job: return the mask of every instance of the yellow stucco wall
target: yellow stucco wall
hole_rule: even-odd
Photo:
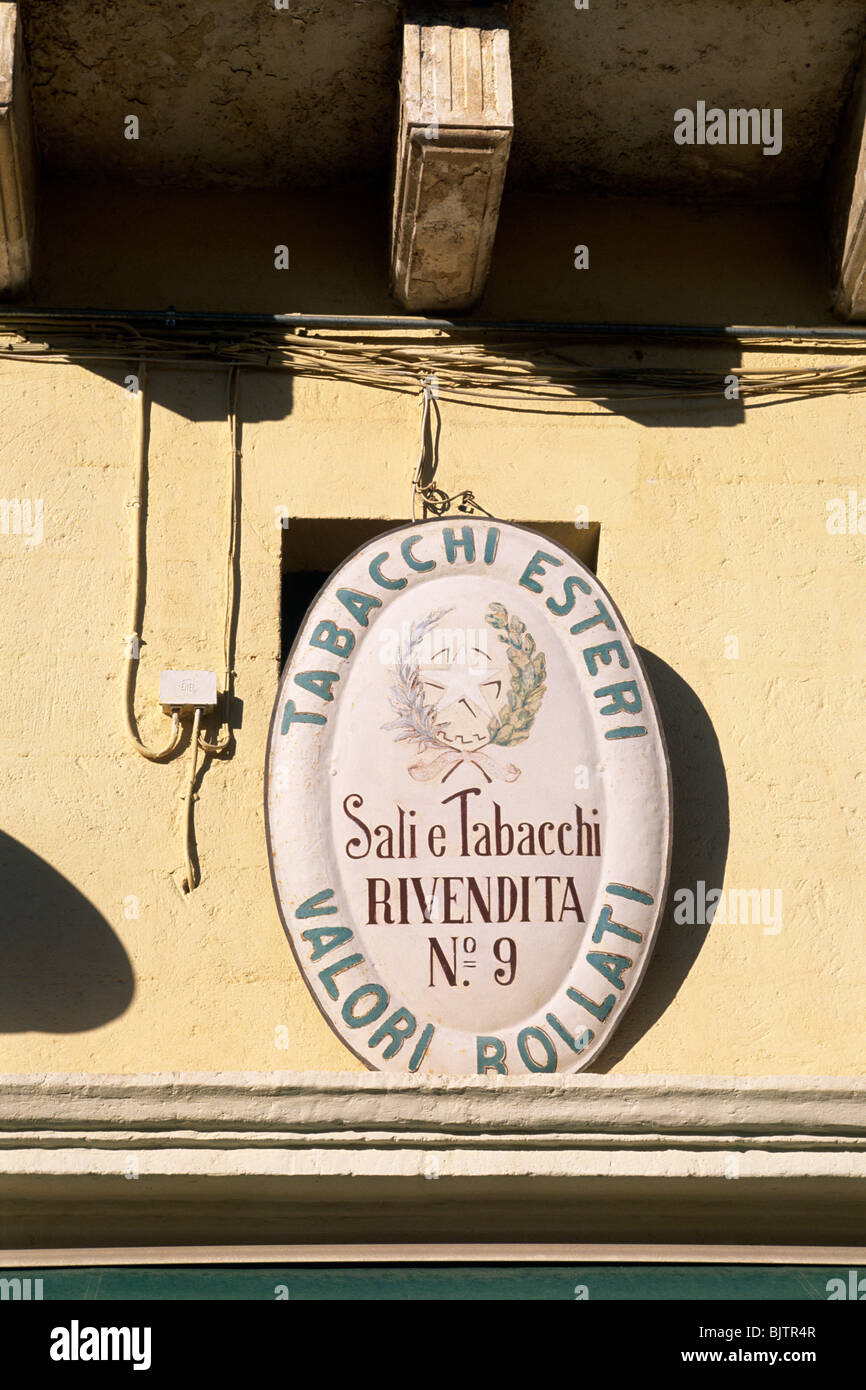
[[[45,912],[73,898],[38,899],[13,854],[3,888],[3,999],[13,1023],[0,1037],[2,1071],[354,1070],[360,1066],[329,1031],[299,978],[272,899],[263,826],[263,766],[279,653],[280,506],[296,517],[406,517],[419,416],[414,397],[343,383],[247,372],[241,382],[242,496],[235,694],[243,704],[234,757],[207,766],[194,812],[202,885],[184,895],[179,832],[189,757],[153,766],[127,746],[120,721],[120,681],[129,602],[129,534],[136,447],[136,404],[121,384],[133,361],[100,368],[0,361],[0,496],[44,500],[43,543],[0,534],[0,763],[3,789],[0,829],[51,865],[97,912],[74,915],[36,972],[26,943],[45,941]],[[570,520],[582,504],[602,527],[598,571],[649,660],[668,731],[678,799],[672,888],[689,887],[723,867],[725,888],[782,890],[781,931],[755,924],[677,925],[669,906],[646,981],[598,1068],[637,1073],[858,1074],[866,1065],[862,1002],[866,970],[863,748],[866,744],[863,625],[866,536],[828,533],[827,503],[860,486],[866,398],[842,395],[740,407],[714,401],[662,402],[626,413],[586,402],[557,413],[496,412],[443,400],[440,480],[452,490],[467,487],[502,518]],[[136,704],[143,737],[155,744],[169,725],[155,703],[160,668],[221,668],[228,451],[223,370],[153,369],[147,544],[147,598]],[[549,277],[536,287],[493,278],[489,312],[590,317],[581,287],[559,295]],[[780,283],[797,284],[800,232],[760,252]],[[608,268],[608,318],[660,318],[659,305],[618,290]],[[668,318],[720,314],[721,290],[706,280],[705,300],[672,291]],[[734,354],[657,349],[644,360],[735,368]],[[733,274],[730,303],[770,314],[775,306],[754,271],[752,300]],[[519,228],[505,221],[496,265],[505,279],[513,272]],[[576,242],[573,214],[559,214],[562,246]],[[801,282],[791,316],[816,305]],[[625,347],[595,354],[633,364]],[[55,266],[45,298],[62,300]],[[786,367],[828,359],[785,354]],[[725,782],[731,833],[724,859]],[[783,365],[781,358],[750,356],[750,365]],[[387,307],[354,300],[357,313]],[[287,307],[333,309],[296,299]],[[210,308],[226,304],[212,286]]]

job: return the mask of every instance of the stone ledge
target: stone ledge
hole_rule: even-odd
[[[545,1244],[452,1244],[430,1243],[423,1246],[402,1244],[366,1244],[362,1246],[341,1243],[258,1246],[143,1246],[112,1249],[91,1246],[49,1250],[4,1249],[2,1257],[5,1268],[169,1265],[280,1264],[407,1263],[411,1264],[460,1263],[580,1264],[593,1263],[663,1264],[670,1263],[755,1265],[861,1265],[866,1263],[866,1247],[851,1246],[667,1245],[626,1244],[610,1245],[549,1242]]]
[[[24,1138],[51,1146],[78,1142],[115,1147],[119,1134],[156,1147],[179,1139],[222,1144],[242,1135],[244,1143],[354,1145],[384,1140],[406,1147],[447,1144],[489,1146],[669,1147],[760,1142],[775,1148],[861,1149],[866,1141],[866,1080],[856,1078],[784,1077],[755,1078],[575,1075],[551,1081],[550,1077],[416,1077],[375,1073],[255,1073],[167,1073],[109,1076],[74,1074],[0,1076],[0,1147],[19,1146]]]
[[[367,1072],[20,1076],[0,1078],[0,1246],[39,1246],[341,1242],[617,1241],[866,1245],[866,1082],[851,1078],[716,1078],[602,1076],[461,1078],[415,1077]]]

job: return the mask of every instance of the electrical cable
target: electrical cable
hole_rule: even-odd
[[[146,470],[147,438],[146,385],[146,364],[141,360],[138,370],[138,440],[135,494],[129,505],[134,512],[132,552],[132,577],[130,607],[130,631],[126,639],[128,643],[122,686],[122,709],[126,734],[133,747],[149,761],[163,761],[177,749],[182,734],[178,710],[172,710],[172,728],[168,743],[161,749],[150,749],[139,739],[134,712],[134,693],[136,664],[139,658],[141,642],[141,599],[144,534],[143,498]]]
[[[231,366],[227,377],[226,404],[230,443],[230,468],[228,493],[229,535],[225,583],[226,597],[223,647],[224,663],[224,678],[221,696],[225,732],[212,742],[199,735],[199,746],[204,752],[219,755],[227,751],[231,742],[230,710],[233,682],[231,643],[235,598],[235,577],[237,538],[238,408],[240,372],[237,366]]]
[[[200,707],[195,707],[191,743],[191,770],[185,799],[183,836],[184,856],[186,867],[186,876],[183,887],[188,894],[196,888],[196,879],[192,861],[192,841],[194,789],[196,776],[202,711]]]
[[[135,512],[132,539],[132,573],[130,607],[130,630],[122,686],[122,710],[126,735],[136,751],[151,762],[163,761],[178,749],[182,735],[179,707],[172,709],[171,734],[166,745],[159,749],[151,749],[139,739],[134,713],[135,663],[139,660],[142,620],[142,580],[145,545],[144,502],[147,468],[148,418],[147,409],[147,364],[144,358],[139,361],[137,376],[138,425],[135,493],[129,505]],[[190,893],[197,885],[192,859],[193,805],[199,750],[212,754],[226,753],[231,741],[230,712],[232,673],[231,644],[235,597],[235,574],[237,539],[237,488],[239,369],[233,364],[227,378],[227,411],[230,438],[229,517],[229,536],[226,572],[226,606],[223,638],[224,674],[223,692],[225,733],[211,743],[201,735],[202,707],[195,707],[191,740],[191,770],[185,799],[183,822],[183,851],[186,870],[184,890]]]
[[[101,316],[0,312],[0,361],[72,363],[123,362],[132,354],[163,366],[212,368],[216,364],[323,378],[413,394],[435,373],[439,398],[455,400],[456,394],[480,404],[520,400],[525,410],[546,410],[554,401],[566,412],[585,402],[613,405],[629,402],[700,397],[718,400],[735,376],[734,398],[746,405],[755,397],[806,397],[866,390],[865,330],[736,327],[715,329],[703,326],[457,323],[410,320],[309,319],[319,330],[289,316],[242,316],[237,323],[229,316],[177,315],[177,323],[157,313]],[[728,359],[719,366],[609,366],[580,360],[590,342],[610,345],[629,337],[679,349],[737,347],[741,353],[789,351],[796,342],[802,352],[830,351],[848,359],[828,366],[752,367]]]

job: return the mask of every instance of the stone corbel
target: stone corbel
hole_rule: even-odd
[[[833,309],[842,318],[855,321],[866,319],[866,66],[861,58],[853,87],[843,111],[835,148],[829,171],[829,246]]]
[[[391,292],[404,307],[418,311],[467,310],[482,296],[489,271],[513,129],[508,28],[502,11],[449,9],[444,17],[427,9],[410,13],[405,22],[393,210],[391,253]]]
[[[26,292],[31,277],[33,234],[35,218],[35,145],[30,97],[22,40],[19,5],[5,0],[0,5],[0,295],[13,296]]]

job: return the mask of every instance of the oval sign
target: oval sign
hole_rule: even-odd
[[[596,576],[561,546],[527,528],[490,520],[415,523],[383,534],[354,553],[330,578],[306,616],[281,679],[268,742],[266,812],[272,880],[283,924],[303,975],[322,1013],[351,1051],[373,1069],[460,1074],[566,1072],[585,1068],[603,1048],[628,1007],[648,962],[667,887],[671,824],[670,777],[665,743],[652,691],[623,619]]]

